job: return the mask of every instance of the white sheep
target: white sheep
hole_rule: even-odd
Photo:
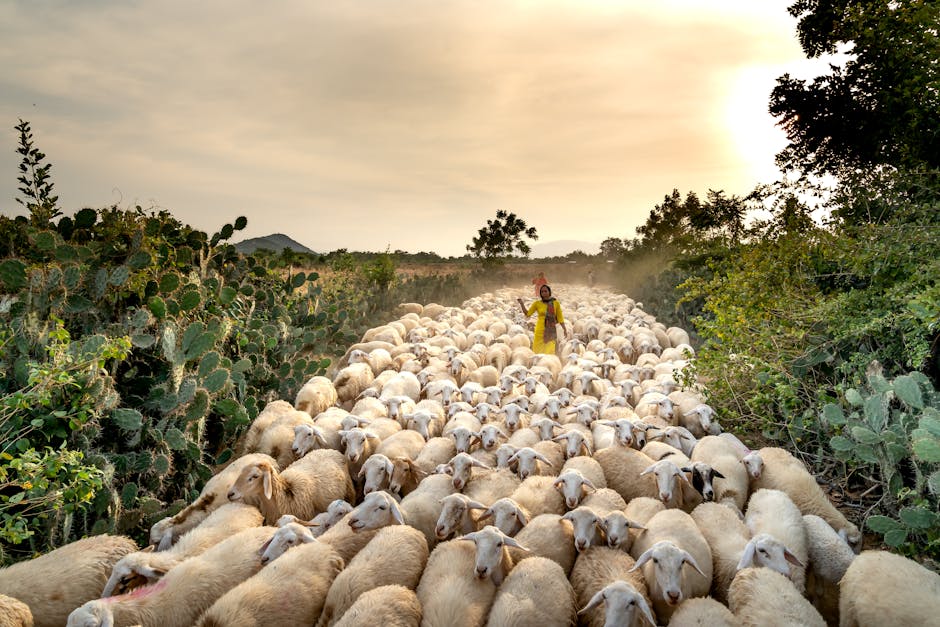
[[[174,568],[158,583],[118,597],[89,601],[68,614],[67,627],[92,627],[116,625],[190,625],[219,598],[229,590],[261,570],[259,550],[275,531],[273,527],[255,527],[235,534],[200,555],[186,560]]]
[[[336,624],[336,627],[357,627],[368,624],[382,625],[384,627],[419,627],[422,615],[422,608],[414,591],[403,586],[397,585],[387,585],[378,587],[368,591],[361,595]]]
[[[255,452],[262,434],[277,418],[286,413],[293,412],[296,408],[287,401],[281,400],[276,400],[266,404],[265,406],[253,421],[244,435],[241,439],[237,448],[243,455]]]
[[[337,396],[337,403],[345,409],[351,408],[358,397],[375,379],[370,365],[366,363],[349,364],[337,373],[332,382],[336,390]]]
[[[670,627],[740,627],[741,624],[727,606],[711,598],[692,598],[683,602],[673,614],[669,623]]]
[[[264,430],[258,442],[255,452],[269,455],[276,460],[280,468],[285,468],[293,462],[296,458],[294,450],[296,427],[302,425],[313,426],[314,422],[308,413],[301,411],[283,412],[277,419]]]
[[[689,514],[677,509],[667,509],[658,513],[645,523],[646,530],[639,534],[631,549],[631,554],[637,559],[635,569],[641,569],[648,586],[653,607],[659,620],[668,620],[677,605],[687,598],[707,596],[712,582],[712,557],[708,543]],[[682,568],[685,564],[691,568]]]
[[[566,510],[563,496],[554,487],[554,477],[548,476],[530,476],[523,481],[509,497],[528,512],[531,517],[537,516],[541,514],[549,513],[562,515]]]
[[[645,597],[635,589],[633,585],[623,580],[618,580],[609,584],[595,594],[587,604],[578,613],[586,613],[603,604],[605,608],[605,627],[641,625],[644,620],[652,625],[656,625],[655,619]]]
[[[749,492],[749,479],[746,468],[741,464],[734,444],[727,440],[716,436],[706,436],[700,440],[692,452],[691,462],[704,462],[713,470],[711,491],[705,489],[704,477],[699,473],[703,481],[701,490],[693,473],[692,483],[702,494],[705,501],[731,502],[739,511],[743,511]],[[713,477],[718,477],[720,481],[715,482]]]
[[[805,567],[808,562],[808,553],[806,533],[802,516],[799,510],[787,494],[779,490],[759,489],[750,498],[745,516],[745,523],[753,536],[764,533],[777,539],[795,556],[788,576],[801,593],[805,590]]]
[[[576,612],[574,591],[563,570],[555,561],[541,557],[532,557],[519,563],[502,583],[496,596],[488,617],[487,625],[493,627],[503,627],[529,625],[545,627],[566,627],[575,623]]]
[[[579,555],[571,572],[570,580],[575,591],[582,616],[580,624],[592,627],[603,627],[609,624],[605,619],[608,610],[612,612],[613,625],[622,625],[636,627],[645,624],[641,621],[653,618],[652,625],[657,624],[654,617],[645,618],[639,598],[643,600],[647,608],[651,607],[646,584],[641,574],[634,570],[635,562],[631,556],[624,552],[606,547],[591,547]],[[628,590],[622,587],[610,596],[613,603],[602,610],[599,606],[604,599],[603,591],[614,582],[622,582],[629,585],[638,596],[630,595]],[[632,599],[636,605],[629,605]]]
[[[354,488],[342,455],[338,452],[327,448],[311,452],[280,473],[272,462],[262,461],[246,466],[227,494],[230,501],[242,501],[260,507],[268,524],[274,524],[282,514],[290,513],[302,519],[312,519],[316,514],[327,510],[330,503],[337,499],[352,501],[355,497]]]
[[[422,533],[409,526],[393,526],[381,529],[363,550],[352,559],[330,588],[317,625],[323,627],[335,624],[352,605],[359,596],[371,589],[384,585],[399,584],[412,589],[417,586],[428,559],[429,553],[426,541]]]
[[[688,513],[703,500],[701,496],[688,481],[683,471],[673,462],[668,458],[656,462],[642,471],[639,476],[651,475],[655,476],[660,499],[667,508],[680,508]]]
[[[510,554],[516,564],[528,558],[538,556],[553,560],[560,565],[567,577],[570,573],[577,557],[577,552],[574,547],[573,531],[570,525],[561,524],[561,517],[554,514],[542,514],[531,519],[519,530],[513,535],[519,543],[526,547],[525,551],[510,547]]]
[[[449,462],[457,453],[455,444],[452,438],[437,437],[433,437],[428,440],[414,461],[417,467],[427,474],[432,473],[437,466]]]
[[[185,534],[169,550],[156,552],[148,550],[131,553],[124,556],[116,563],[102,592],[101,597],[124,594],[138,587],[154,583],[162,577],[172,568],[184,560],[201,553],[235,533],[253,527],[260,527],[263,523],[263,516],[257,508],[241,503],[229,503],[212,512],[200,525]]]
[[[804,515],[803,519],[806,532],[809,560],[806,583],[806,596],[829,624],[838,624],[839,591],[838,586],[849,566],[856,557],[854,551],[834,529],[820,517],[813,515]]]
[[[840,584],[840,624],[844,627],[860,627],[890,625],[935,625],[940,617],[940,576],[912,560],[889,552],[872,550],[860,553],[848,568]]]
[[[813,606],[806,600],[789,579],[777,572],[768,568],[745,568],[737,573],[729,589],[729,608],[741,624],[746,627],[763,627],[767,625],[798,625],[802,627],[825,627],[826,623]],[[906,623],[878,622],[871,625],[918,624],[924,623]]]
[[[34,627],[34,622],[32,614],[28,606],[24,603],[14,598],[0,594],[0,623],[6,627]]]
[[[787,493],[803,514],[812,514],[821,517],[837,531],[845,536],[847,541],[857,552],[861,546],[862,535],[854,524],[848,521],[842,513],[834,507],[803,463],[788,452],[780,448],[764,447],[757,452],[763,464],[759,476],[752,481],[752,490],[763,488],[780,490]]]
[[[618,492],[628,504],[635,498],[642,497],[659,498],[659,490],[653,477],[649,475],[641,477],[640,473],[653,464],[654,460],[637,450],[621,447],[609,447],[596,452],[594,458],[601,466],[606,477],[608,486]]]
[[[442,510],[435,527],[436,537],[440,540],[449,539],[453,534],[463,535],[477,530],[476,521],[472,514],[473,510],[487,510],[487,505],[474,500],[463,494],[455,493],[441,499]]]
[[[422,625],[431,626],[459,625],[469,627],[480,627],[484,625],[495,597],[496,587],[491,578],[479,578],[475,576],[476,552],[474,545],[460,540],[453,540],[438,544],[431,554],[426,567],[416,590],[416,594],[422,608]]]
[[[36,627],[53,626],[58,627],[64,624],[70,612],[87,601],[98,598],[108,579],[114,565],[126,555],[138,550],[136,544],[129,538],[122,536],[98,535],[73,542],[31,560],[20,562],[0,570],[0,590],[5,595],[14,598],[29,607]]]
[[[166,550],[184,534],[198,525],[213,511],[229,502],[228,493],[244,469],[257,463],[265,462],[277,468],[276,461],[268,455],[257,453],[250,453],[237,458],[207,481],[197,499],[174,516],[165,518],[153,525],[150,532],[150,543],[160,550]]]
[[[470,479],[462,490],[467,496],[486,505],[491,504],[500,498],[510,495],[521,485],[521,481],[517,475],[508,469],[481,469],[473,471]]]
[[[325,543],[314,541],[291,550],[227,592],[212,605],[196,625],[200,627],[218,627],[236,625],[262,625],[274,627],[290,627],[295,625],[312,624],[320,614],[328,592],[343,568],[344,562],[332,546]],[[283,602],[286,597],[291,598],[289,603]]]
[[[530,515],[528,511],[511,498],[507,497],[503,497],[495,501],[488,507],[487,507],[477,520],[481,522],[486,519],[493,518],[493,525],[507,535],[512,536],[516,535],[530,520]]]
[[[329,378],[321,376],[314,376],[305,383],[298,392],[293,405],[297,410],[306,412],[311,416],[315,417],[337,403],[338,398],[336,389]]]

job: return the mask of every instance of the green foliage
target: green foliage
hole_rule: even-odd
[[[881,165],[911,169],[940,168],[940,139],[935,130],[940,127],[940,108],[935,97],[940,86],[940,70],[935,60],[940,57],[940,40],[937,36],[937,3],[923,0],[888,2],[880,0],[796,0],[788,10],[799,19],[799,37],[804,50],[810,58],[848,48],[852,54],[843,65],[829,65],[829,73],[807,82],[784,75],[771,95],[770,110],[787,133],[790,144],[777,157],[783,169],[840,175]]]
[[[465,247],[467,251],[482,262],[485,267],[505,264],[505,258],[512,255],[518,251],[522,256],[527,257],[531,251],[530,245],[522,238],[539,239],[535,227],[529,227],[526,222],[513,213],[498,209],[495,219],[488,220],[486,226],[480,229],[470,244]]]
[[[18,125],[14,129],[19,132],[19,144],[16,151],[21,157],[19,168],[20,174],[17,179],[20,186],[18,190],[25,198],[16,198],[17,202],[29,210],[33,225],[42,227],[48,225],[51,220],[61,215],[61,211],[56,206],[58,196],[53,195],[53,185],[50,179],[51,164],[42,165],[45,155],[34,147],[32,131],[28,122],[20,119]]]
[[[826,403],[818,414],[818,425],[813,426],[820,433],[838,433],[830,438],[828,444],[837,459],[877,480],[882,493],[881,510],[891,515],[875,515],[866,521],[869,528],[884,535],[885,543],[910,555],[922,553],[940,554],[940,517],[937,513],[940,494],[937,483],[940,472],[940,394],[923,374],[916,372],[907,375],[900,375],[890,382],[878,374],[871,374],[865,387],[846,389],[843,401]]]

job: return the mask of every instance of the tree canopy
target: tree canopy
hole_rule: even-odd
[[[505,210],[498,210],[495,219],[488,220],[485,226],[479,230],[477,235],[466,248],[469,253],[481,260],[484,265],[497,265],[504,262],[504,258],[512,255],[517,252],[526,258],[532,250],[524,238],[528,238],[534,240],[538,239],[536,228],[528,226],[526,222],[514,214]]]

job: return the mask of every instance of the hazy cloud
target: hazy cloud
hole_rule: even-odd
[[[378,0],[264,3],[241,0],[200,2],[25,2],[0,5],[2,116],[7,133],[0,159],[0,207],[14,210],[16,156],[13,126],[19,116],[32,122],[39,146],[48,154],[61,201],[69,210],[118,202],[158,205],[200,228],[212,230],[242,213],[249,218],[248,237],[282,231],[316,250],[399,248],[457,254],[498,207],[513,210],[538,227],[543,240],[568,238],[598,241],[609,235],[627,236],[672,187],[704,193],[709,187],[745,194],[772,165],[774,133],[765,105],[774,78],[801,57],[783,1],[747,2],[533,0],[528,2],[464,0]],[[763,128],[763,148],[743,128]]]

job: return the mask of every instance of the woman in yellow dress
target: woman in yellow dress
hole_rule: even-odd
[[[560,324],[567,336],[568,331],[559,302],[551,296],[551,288],[547,285],[542,285],[539,290],[540,300],[534,301],[527,310],[522,299],[518,297],[517,301],[527,317],[537,312],[538,317],[534,332],[533,349],[534,353],[555,354],[556,350],[556,324]]]

